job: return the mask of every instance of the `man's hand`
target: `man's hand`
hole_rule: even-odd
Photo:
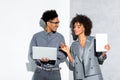
[[[41,58],[40,61],[44,62],[48,62],[49,60],[49,58]]]

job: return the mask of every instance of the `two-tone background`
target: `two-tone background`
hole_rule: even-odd
[[[26,63],[28,63],[28,50],[30,41],[34,33],[43,30],[39,25],[39,21],[42,14],[45,10],[50,9],[55,9],[58,13],[60,21],[60,25],[57,31],[64,35],[67,46],[71,44],[72,40],[70,33],[69,25],[72,18],[73,17],[77,14],[84,14],[91,18],[91,19],[93,23],[92,35],[94,35],[97,33],[108,33],[108,40],[111,47],[111,49],[108,53],[108,57],[104,64],[105,65],[100,66],[103,74],[104,80],[120,80],[119,73],[120,75],[120,67],[119,69],[120,63],[120,56],[119,52],[120,46],[119,48],[120,40],[119,36],[120,32],[120,1],[118,0],[0,0],[0,80],[31,80],[33,73],[33,72],[28,71],[26,67]],[[73,78],[71,70],[70,72],[65,62],[60,65],[62,68],[61,72],[62,80],[73,80]]]

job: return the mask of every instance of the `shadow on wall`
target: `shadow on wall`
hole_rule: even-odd
[[[29,62],[25,63],[26,64],[26,68],[28,72],[34,72],[36,68],[36,66],[35,61],[31,59],[30,54],[28,54],[28,58]],[[35,80],[33,78],[33,76],[31,80]]]
[[[34,72],[36,67],[36,63],[35,65],[34,61],[28,61],[30,62],[26,63],[26,67],[27,71],[29,71]]]

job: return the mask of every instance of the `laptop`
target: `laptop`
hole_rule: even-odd
[[[57,58],[57,48],[51,47],[39,47],[41,46],[37,47],[39,46],[34,46],[32,47],[33,53],[33,59],[36,59],[47,58],[51,60],[56,60]]]

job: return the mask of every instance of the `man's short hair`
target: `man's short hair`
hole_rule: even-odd
[[[48,10],[44,12],[41,18],[42,19],[46,22],[45,23],[50,20],[54,19],[54,18],[58,17],[58,15],[56,11],[54,10]]]

